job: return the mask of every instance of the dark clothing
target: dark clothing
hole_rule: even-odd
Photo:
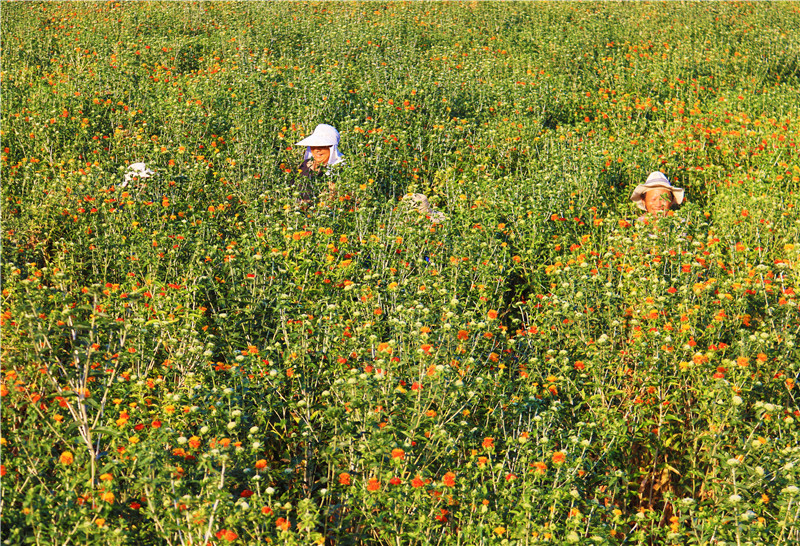
[[[299,200],[302,202],[310,202],[314,200],[319,189],[320,181],[318,180],[322,173],[312,170],[311,165],[313,162],[313,158],[308,158],[301,163],[297,170],[293,181],[293,185],[296,190],[300,192]]]
[[[293,180],[293,185],[300,193],[299,200],[304,203],[308,203],[315,200],[319,196],[320,192],[331,191],[333,187],[333,179],[334,173],[330,167],[326,166],[321,168],[317,171],[312,168],[313,162],[313,158],[308,158],[301,163]]]
[[[300,193],[300,201],[306,203],[312,201],[316,198],[320,191],[325,191],[328,187],[328,182],[326,175],[327,169],[322,169],[315,171],[311,166],[314,162],[314,158],[310,157],[302,162],[297,169],[297,173],[294,178],[293,184]]]

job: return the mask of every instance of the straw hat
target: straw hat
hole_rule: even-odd
[[[335,146],[339,144],[340,140],[339,132],[332,126],[327,124],[319,124],[314,130],[312,134],[295,144],[298,146],[304,146],[308,147],[313,146]]]
[[[124,180],[120,187],[124,188],[131,182],[136,179],[142,180],[150,177],[156,173],[152,169],[147,168],[145,163],[141,162],[137,162],[130,165],[124,175]]]
[[[683,202],[685,189],[672,186],[668,178],[662,173],[657,171],[651,173],[644,184],[638,185],[634,190],[631,199],[641,210],[647,210],[644,201],[644,196],[650,189],[661,188],[668,189],[672,194],[674,203],[679,205]]]

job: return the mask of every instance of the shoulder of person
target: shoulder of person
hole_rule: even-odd
[[[304,176],[308,176],[312,172],[311,165],[313,158],[309,158],[302,161],[298,168],[299,173]]]
[[[325,174],[328,176],[332,176],[336,174],[338,169],[345,164],[346,160],[343,159],[339,161],[332,165],[328,165],[325,170]]]

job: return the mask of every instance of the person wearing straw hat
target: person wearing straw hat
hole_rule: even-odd
[[[308,202],[312,200],[315,191],[313,180],[322,175],[330,177],[334,172],[330,168],[344,163],[344,159],[340,153],[338,147],[340,140],[340,134],[333,126],[326,124],[318,124],[311,135],[296,143],[296,146],[306,146],[306,151],[298,172],[305,180],[300,184],[301,201]],[[335,184],[331,178],[327,182],[328,190],[332,195],[335,191]]]
[[[648,213],[641,216],[637,220],[642,221],[649,219],[647,217],[660,217],[666,215],[669,210],[680,206],[684,199],[684,189],[672,186],[669,180],[663,173],[658,171],[650,173],[645,183],[639,185],[634,189],[631,199],[637,206],[640,209]]]

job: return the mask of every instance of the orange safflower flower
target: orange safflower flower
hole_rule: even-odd
[[[234,531],[225,529],[221,529],[220,531],[215,534],[216,538],[221,540],[225,540],[231,542],[235,541],[239,537]]]
[[[416,488],[420,488],[424,485],[424,481],[423,480],[420,476],[416,476],[411,482],[412,487]]]
[[[286,519],[282,517],[276,519],[275,523],[277,528],[283,531],[288,531],[291,526],[291,523]]]
[[[532,464],[532,466],[537,474],[541,474],[545,473],[547,469],[547,465],[545,463],[541,462],[536,462]]]
[[[454,487],[455,485],[455,477],[456,477],[455,473],[451,472],[447,472],[444,476],[442,481],[445,486],[450,487]]]
[[[466,340],[469,336],[469,335],[468,331],[464,330],[459,330],[457,337],[460,340]]]
[[[261,470],[267,467],[267,460],[261,459],[255,463],[255,467],[257,470]]]
[[[380,481],[379,481],[375,478],[370,478],[367,487],[368,491],[376,491],[380,489]]]
[[[71,465],[74,461],[74,457],[72,453],[68,451],[66,451],[61,454],[59,458],[60,463],[66,465]]]
[[[749,363],[749,358],[742,356],[741,356],[737,358],[737,364],[741,367],[747,367]]]
[[[391,455],[393,459],[397,459],[401,460],[405,459],[405,454],[404,450],[399,448],[396,448],[392,450]]]
[[[349,473],[340,473],[339,478],[339,483],[342,485],[350,485],[351,483],[351,477]]]
[[[566,457],[565,453],[558,451],[553,454],[552,459],[553,463],[556,464],[561,464],[565,462],[566,461]]]
[[[493,320],[497,318],[497,311],[495,310],[490,310],[489,312],[488,310],[487,317],[491,320]]]
[[[192,436],[188,441],[189,446],[195,449],[199,447],[201,444],[200,438],[196,436]]]
[[[495,448],[494,443],[494,438],[492,437],[485,437],[482,443],[482,446],[487,449]]]
[[[700,353],[698,353],[693,356],[693,361],[696,365],[700,365],[706,363],[710,359],[704,355]]]

